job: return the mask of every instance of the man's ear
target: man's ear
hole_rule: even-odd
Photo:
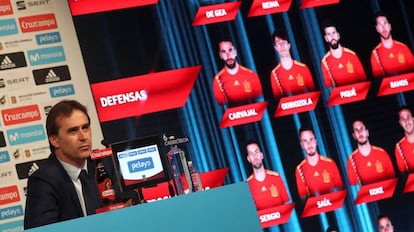
[[[58,136],[52,135],[48,137],[48,138],[50,142],[55,148],[59,147],[59,144],[57,140],[58,140],[57,137]]]

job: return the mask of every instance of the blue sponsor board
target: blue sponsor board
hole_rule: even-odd
[[[139,159],[132,161],[127,162],[129,170],[130,173],[139,172],[147,170],[152,169],[154,168],[154,164],[152,158],[150,157],[145,158]]]
[[[9,130],[7,132],[7,137],[10,145],[16,145],[45,140],[46,138],[45,131],[43,126],[39,124],[40,125],[35,125]]]
[[[31,50],[27,51],[29,62],[32,66],[39,65],[61,62],[65,61],[66,59],[64,51],[63,46],[55,46],[57,47],[52,47],[40,49]]]
[[[4,208],[0,208],[0,220],[3,220],[17,217],[22,216],[23,216],[23,209],[21,205],[17,205],[19,206],[15,206]]]
[[[42,45],[56,43],[61,42],[61,37],[59,32],[51,32],[53,33],[48,33],[40,34],[36,35],[36,41],[38,45]]]
[[[66,96],[70,95],[74,95],[75,94],[75,90],[73,85],[71,84],[66,85],[58,86],[50,88],[49,87],[50,95],[53,98]]]
[[[0,225],[0,232],[17,232],[24,231],[24,224],[23,220],[18,220],[20,221],[16,221],[8,223],[7,223]]]
[[[0,163],[2,163],[9,162],[10,161],[10,157],[8,151],[0,151]]]
[[[18,34],[18,30],[17,25],[15,19],[6,19],[4,20],[0,20],[0,36],[5,36],[9,35]]]

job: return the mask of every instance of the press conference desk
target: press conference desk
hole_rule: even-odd
[[[33,232],[40,231],[45,232],[50,231],[57,232],[74,231],[78,232],[83,231],[127,231],[150,232],[166,231],[195,232],[222,232],[235,231],[258,232],[262,230],[257,214],[247,183],[242,183],[232,184],[217,188],[159,201],[138,205],[81,218],[49,225],[27,230]]]

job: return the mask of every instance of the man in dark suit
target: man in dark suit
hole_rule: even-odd
[[[95,210],[101,206],[101,200],[99,194],[95,177],[95,165],[90,158],[91,150],[91,136],[90,119],[88,115],[86,107],[76,101],[70,100],[66,100],[58,103],[50,110],[46,122],[46,126],[50,147],[52,152],[47,161],[40,166],[28,179],[26,205],[24,223],[25,229],[76,218],[95,213]],[[86,170],[86,180],[80,180],[80,174],[82,170]]]

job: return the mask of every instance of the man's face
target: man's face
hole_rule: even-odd
[[[317,141],[315,137],[313,132],[309,130],[305,130],[300,133],[300,142],[301,146],[304,150],[308,156],[313,156],[316,154],[317,150]]]
[[[369,132],[366,128],[363,122],[359,121],[355,121],[353,124],[353,136],[359,145],[363,145],[367,143],[368,141],[369,136]]]
[[[232,42],[227,41],[223,41],[219,43],[219,55],[221,59],[228,68],[230,68],[230,69],[235,67],[237,62],[236,58],[237,56],[237,52],[232,43]]]
[[[56,119],[58,126],[59,130],[57,135],[53,135],[49,136],[49,140],[55,148],[56,155],[64,161],[71,164],[75,166],[82,167],[85,159],[89,157],[91,152],[91,134],[90,123],[87,116],[82,111],[78,110],[74,110],[69,117],[61,116]]]
[[[393,232],[394,230],[393,231],[393,226],[391,222],[388,217],[384,217],[378,220],[378,222],[379,232]]]
[[[414,132],[414,120],[411,113],[408,109],[404,109],[399,112],[399,123],[402,128],[403,128],[405,133],[409,135],[412,135]]]
[[[391,25],[388,21],[386,17],[382,16],[380,16],[376,18],[376,30],[380,35],[383,39],[389,39],[391,35]]]
[[[260,169],[263,165],[262,161],[263,159],[263,154],[260,150],[259,146],[257,144],[253,143],[246,146],[247,152],[247,158],[248,162],[252,164],[253,169]]]
[[[275,50],[278,52],[281,57],[285,57],[290,55],[290,50],[291,46],[289,42],[288,41],[278,37],[275,37],[274,46]]]
[[[330,26],[332,27],[326,27],[324,30],[325,34],[324,37],[326,42],[328,43],[330,48],[334,49],[338,48],[340,39],[340,34],[339,34],[334,26]]]

